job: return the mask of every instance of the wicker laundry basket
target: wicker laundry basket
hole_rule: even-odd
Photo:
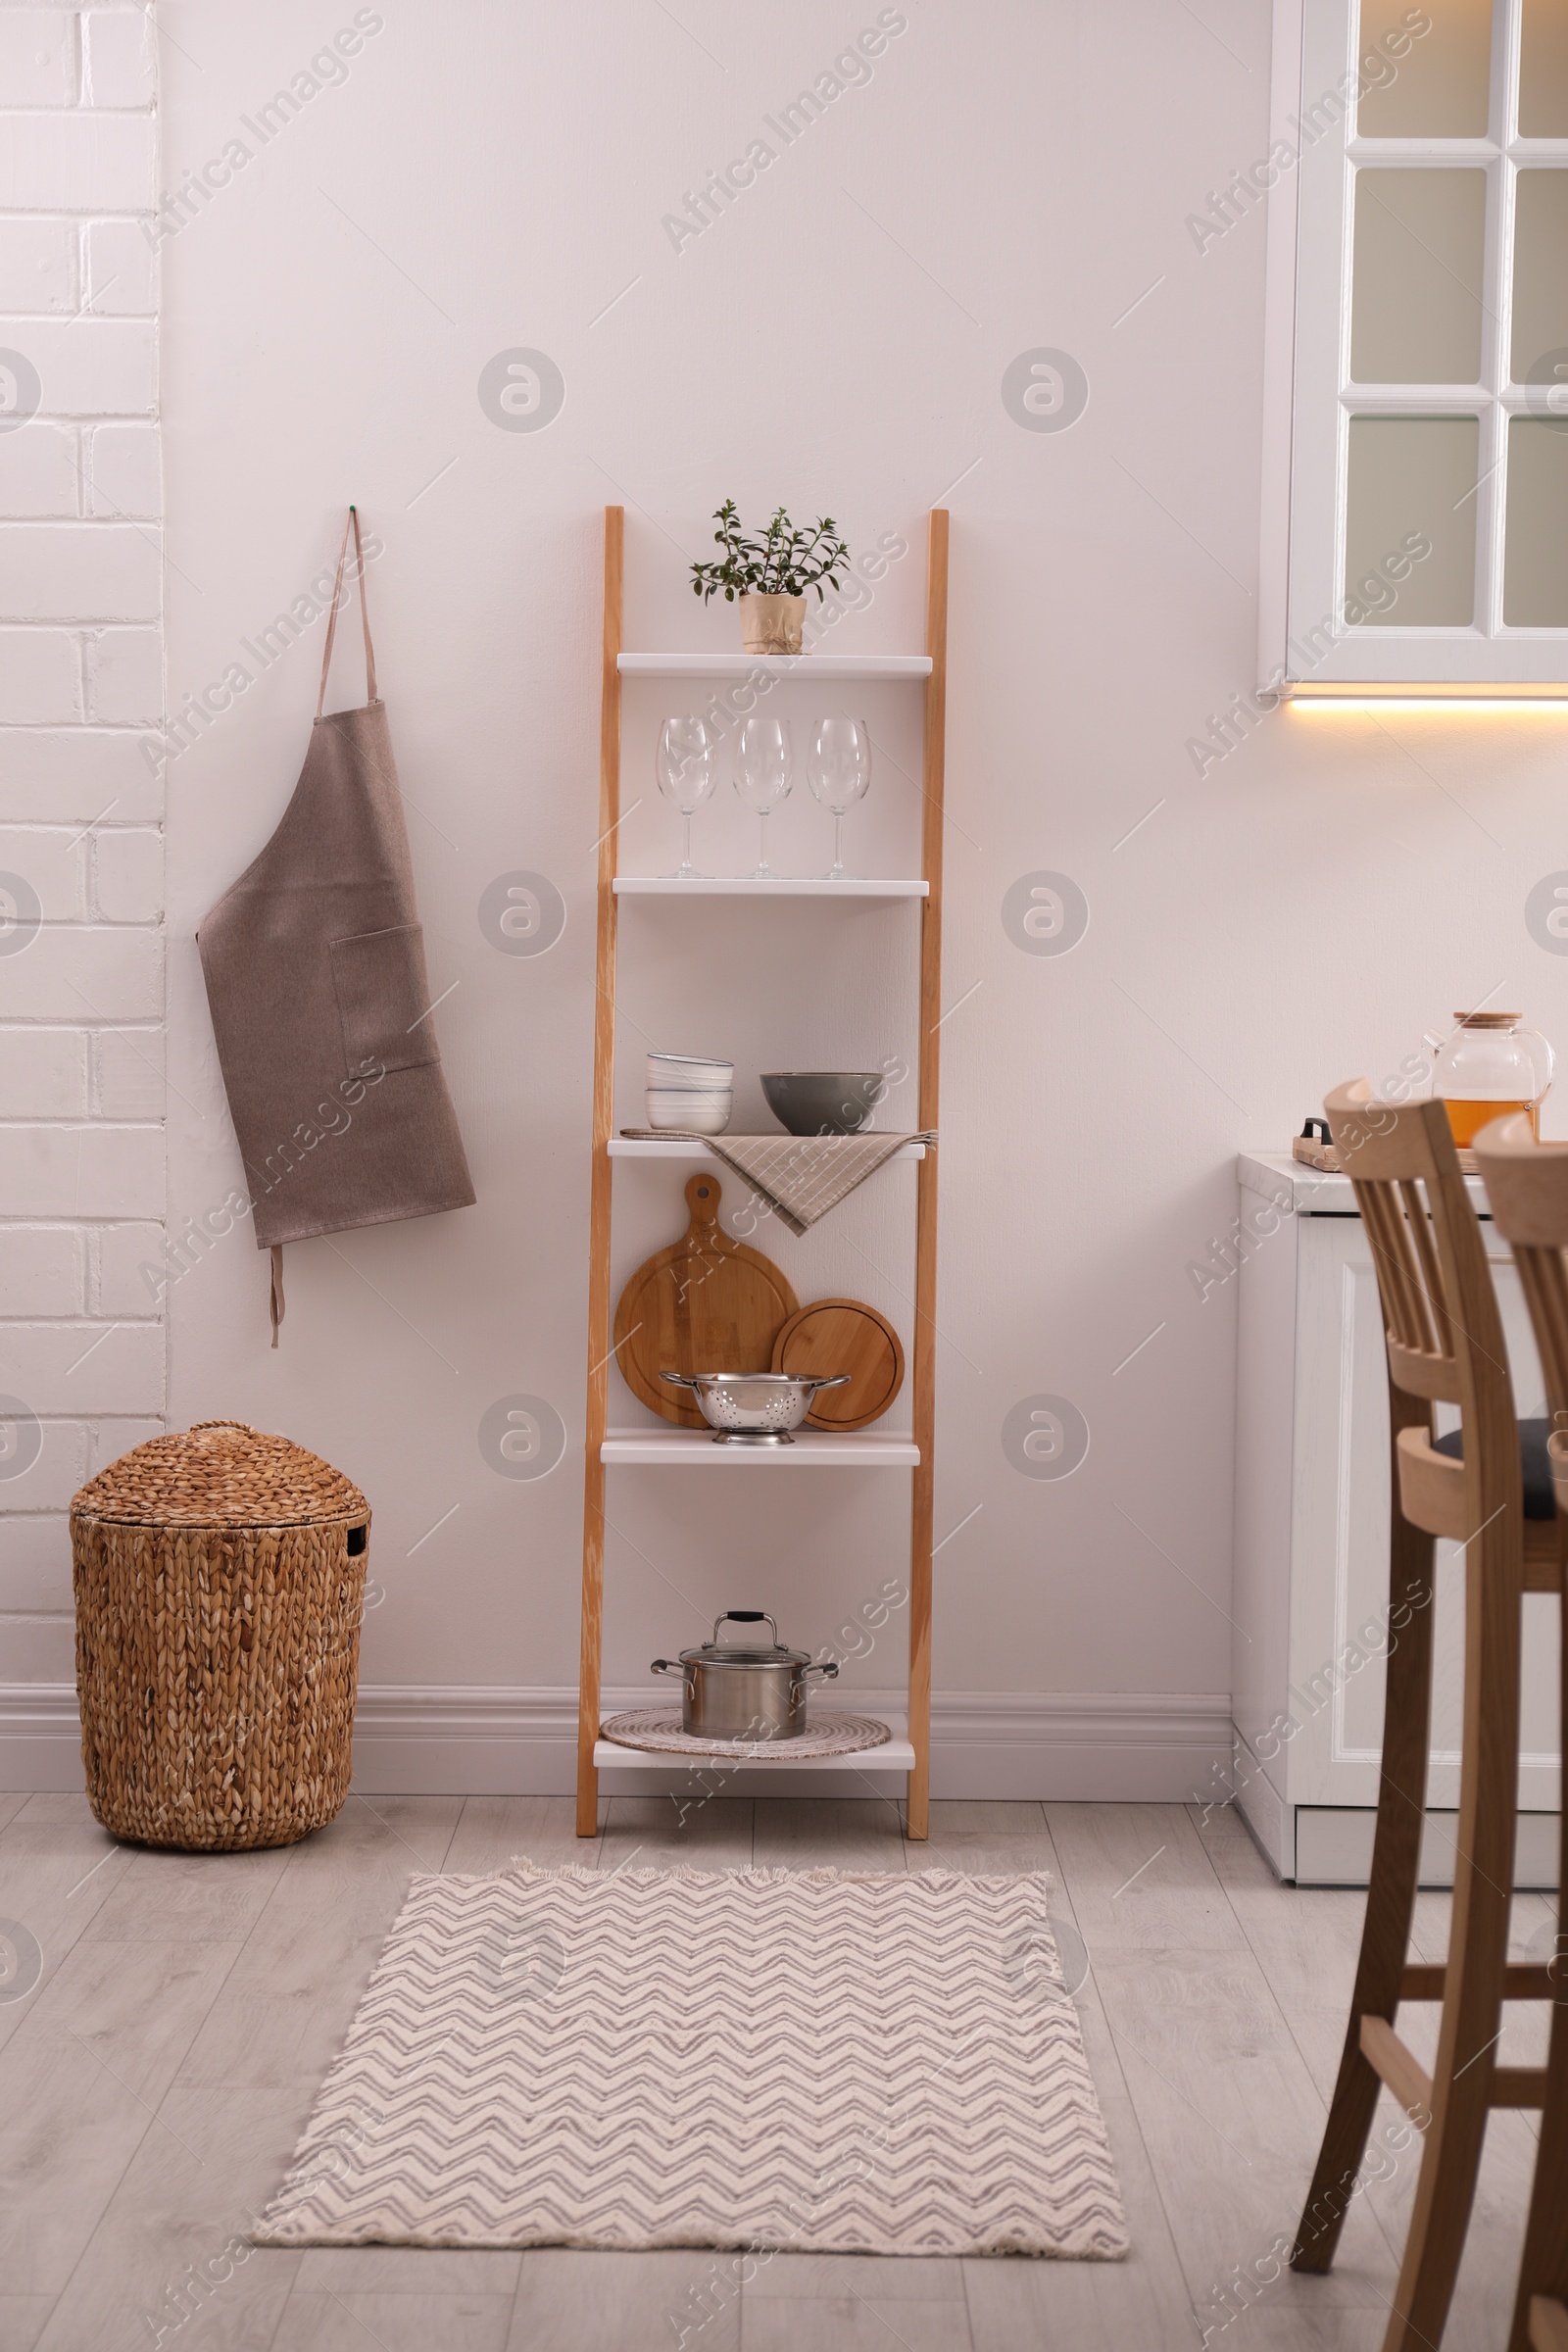
[[[211,1422],[135,1446],[75,1494],[72,1508],[78,1690],[88,1796],[96,1818],[116,1836],[159,1846],[211,1850],[273,1846],[296,1840],[334,1818],[347,1796],[369,1513],[362,1493],[322,1459],[288,1441],[233,1422]]]

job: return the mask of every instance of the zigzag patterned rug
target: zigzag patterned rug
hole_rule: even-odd
[[[642,2247],[693,2245],[919,2255],[1004,2253],[1114,2259],[1127,2251],[1123,2210],[1076,2015],[1048,1927],[1046,1875],[544,1870],[526,1865],[492,1877],[416,1877],[278,2196],[254,2233],[256,2243]]]

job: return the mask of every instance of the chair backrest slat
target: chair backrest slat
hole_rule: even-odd
[[[1453,1343],[1441,1272],[1434,1244],[1429,1213],[1416,1184],[1403,1181],[1397,1189],[1405,1210],[1405,1229],[1413,1243],[1422,1280],[1423,1308],[1430,1327],[1430,1343],[1433,1352],[1451,1359]]]
[[[1549,1397],[1548,1411],[1561,1410],[1568,1420],[1568,1261],[1562,1248],[1552,1249],[1536,1245],[1520,1245],[1515,1250],[1528,1298],[1534,1293],[1541,1308],[1536,1317],[1538,1345]]]
[[[1377,1272],[1392,1383],[1423,1400],[1457,1403],[1465,1429],[1513,1427],[1513,1400],[1502,1329],[1477,1213],[1469,1199],[1445,1107],[1440,1101],[1398,1104],[1375,1102],[1364,1080],[1332,1093],[1325,1104],[1332,1135],[1351,1183]],[[1478,1514],[1475,1523],[1517,1494],[1518,1447],[1467,1446],[1464,1467]],[[1563,1294],[1564,1367],[1568,1378],[1568,1293]]]
[[[1556,1452],[1559,1433],[1568,1432],[1568,1144],[1536,1142],[1528,1118],[1516,1113],[1482,1130],[1475,1142],[1476,1162],[1486,1187],[1496,1230],[1510,1245],[1534,1329]]]
[[[1423,1270],[1415,1250],[1410,1211],[1401,1205],[1401,1190],[1384,1181],[1373,1180],[1356,1183],[1356,1196],[1367,1236],[1374,1250],[1388,1334],[1398,1347],[1409,1353],[1446,1360],[1447,1352],[1438,1339],[1438,1310],[1423,1279]],[[1423,1227],[1428,1223],[1424,1201],[1414,1211]]]

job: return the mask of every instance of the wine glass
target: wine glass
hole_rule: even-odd
[[[655,762],[659,789],[679,809],[685,821],[683,861],[672,878],[688,880],[702,877],[691,861],[691,821],[696,809],[710,797],[715,785],[714,754],[717,738],[699,716],[688,714],[665,718]]]
[[[849,808],[865,796],[871,777],[871,741],[866,721],[834,715],[816,720],[809,745],[808,769],[810,788],[817,801],[835,816],[835,858],[827,879],[838,880],[848,878],[842,856],[842,825]]]
[[[767,822],[770,812],[790,795],[793,778],[793,743],[789,721],[755,713],[744,720],[736,745],[734,783],[737,796],[760,815],[760,861],[749,879],[761,881],[774,878],[767,857]]]

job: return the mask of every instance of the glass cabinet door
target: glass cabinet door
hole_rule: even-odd
[[[1288,678],[1294,683],[1568,684],[1568,0],[1307,0],[1304,11],[1296,247],[1296,339],[1291,391]]]

